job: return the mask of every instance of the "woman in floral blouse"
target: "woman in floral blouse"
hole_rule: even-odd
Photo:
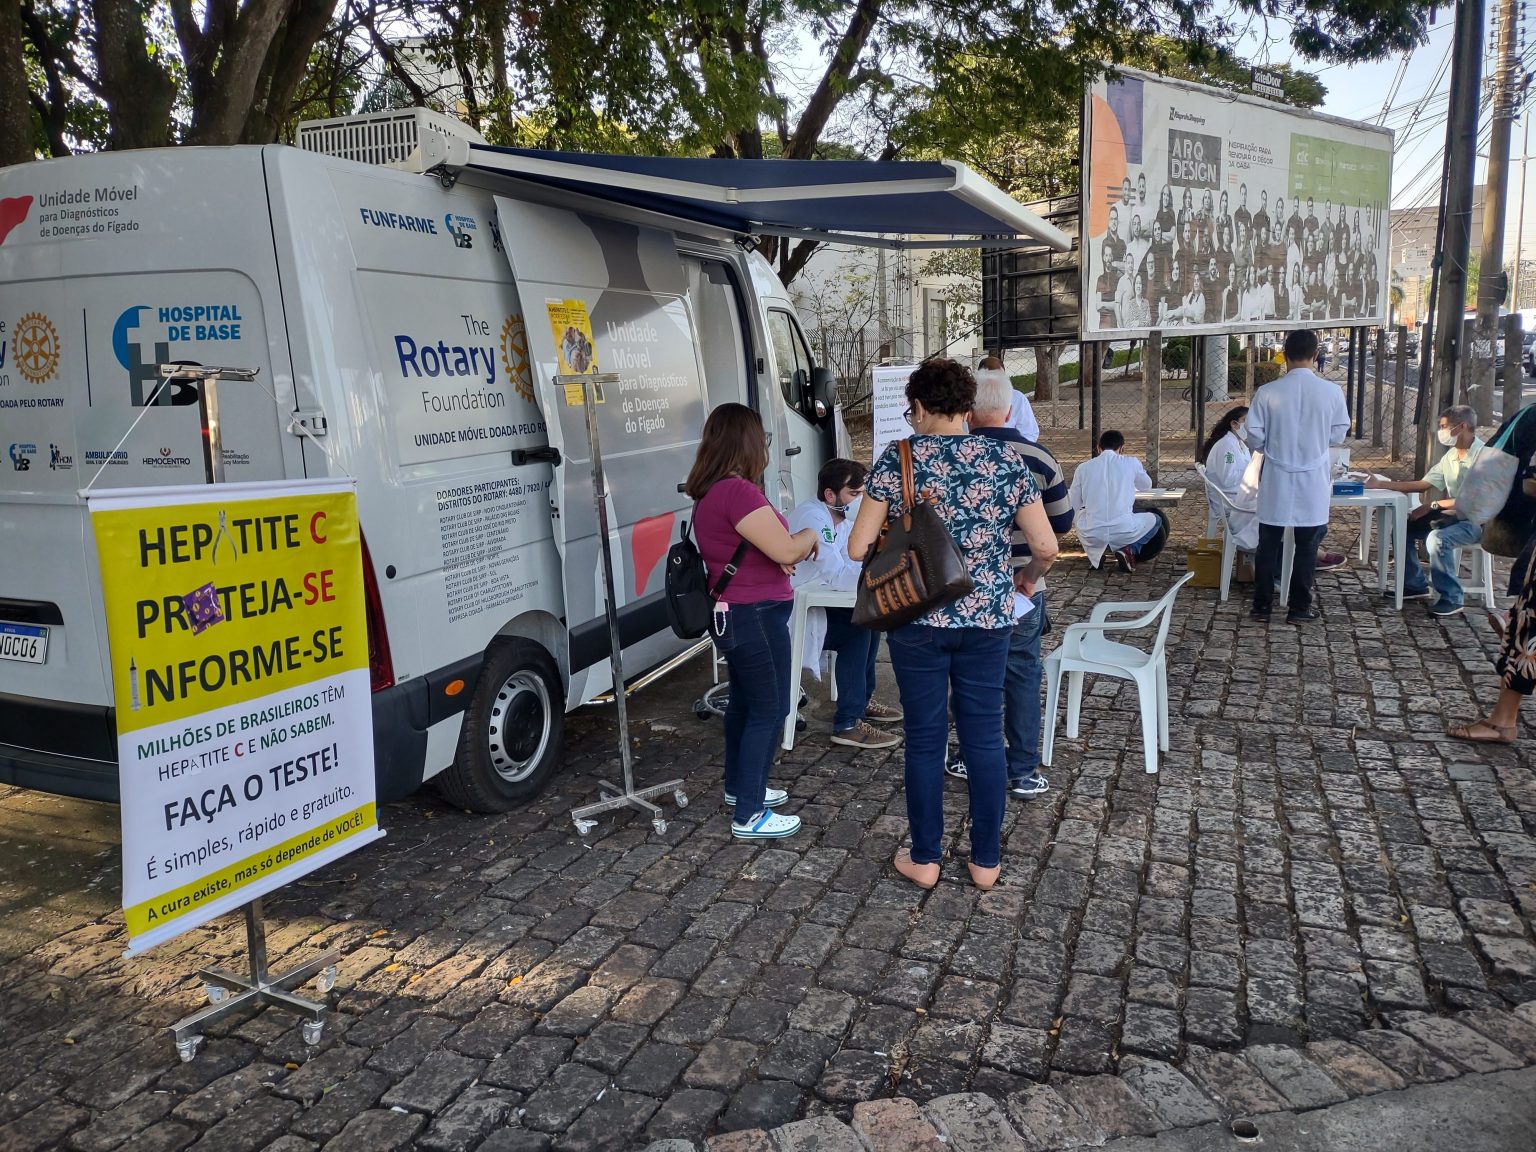
[[[1512,567],[1508,592],[1517,597],[1506,624],[1489,611],[1490,621],[1503,632],[1501,648],[1494,665],[1500,676],[1500,689],[1495,705],[1486,717],[1447,729],[1451,737],[1476,743],[1515,744],[1522,701],[1536,691],[1536,534],[1529,534]],[[1510,416],[1500,428],[1500,435],[1513,422],[1515,427],[1503,447],[1520,462],[1505,508],[1491,523],[1483,526],[1485,547],[1489,545],[1490,534],[1528,533],[1536,518],[1536,480],[1525,479],[1536,460],[1536,414],[1529,405]]]
[[[975,383],[968,368],[952,360],[935,358],[918,367],[907,384],[915,492],[932,501],[964,556],[975,590],[890,633],[891,658],[905,713],[905,785],[912,846],[897,853],[895,868],[921,887],[932,888],[938,881],[943,850],[943,770],[951,702],[968,777],[971,824],[970,874],[977,887],[992,888],[1000,872],[1000,833],[1005,801],[1006,767],[1002,729],[1003,687],[1017,591],[1031,597],[1057,552],[1057,543],[1024,457],[1006,442],[968,434],[965,422],[975,400]],[[850,555],[864,556],[888,519],[904,514],[899,450],[894,442],[885,449],[866,479],[864,500],[850,539]],[[1031,550],[1032,561],[1015,576],[1010,571],[1011,531],[1021,527]]]

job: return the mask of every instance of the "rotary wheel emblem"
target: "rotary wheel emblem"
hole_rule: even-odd
[[[13,357],[18,370],[24,379],[33,384],[41,384],[52,378],[57,371],[60,359],[60,342],[56,331],[50,320],[42,313],[29,313],[22,316],[17,324],[13,338]]]
[[[521,315],[514,314],[507,317],[501,331],[500,349],[504,369],[516,392],[526,402],[532,403],[534,399],[534,389],[528,351],[527,333]]]

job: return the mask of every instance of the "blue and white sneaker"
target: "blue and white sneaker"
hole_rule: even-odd
[[[768,808],[744,824],[733,821],[731,827],[732,836],[741,839],[772,839],[790,837],[799,830],[801,823],[800,818],[796,816],[776,814]]]
[[[968,769],[958,748],[947,747],[944,768],[945,773],[959,780],[968,780]]]
[[[765,807],[772,808],[782,805],[788,800],[788,794],[786,790],[768,787],[765,794],[764,803]],[[724,795],[724,799],[727,806],[734,807],[737,799],[727,791]]]
[[[1010,781],[1008,787],[1008,794],[1016,798],[1027,799],[1044,793],[1049,789],[1048,779],[1036,771],[1029,776],[1017,781]]]

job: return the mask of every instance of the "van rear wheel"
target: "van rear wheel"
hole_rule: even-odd
[[[487,652],[470,705],[465,713],[458,752],[453,763],[440,778],[440,791],[449,802],[469,810],[492,813],[503,812],[538,795],[562,757],[564,701],[558,669],[546,651],[531,641],[517,639],[498,644]]]

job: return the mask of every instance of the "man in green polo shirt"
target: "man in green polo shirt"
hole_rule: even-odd
[[[1464,596],[1457,569],[1456,551],[1477,545],[1481,539],[1481,527],[1457,514],[1456,500],[1463,476],[1485,443],[1476,436],[1476,413],[1468,406],[1453,406],[1440,413],[1438,439],[1448,450],[1421,480],[1398,482],[1367,480],[1364,487],[1411,493],[1427,493],[1429,498],[1410,512],[1407,548],[1403,550],[1404,598],[1434,598],[1429,611],[1435,616],[1446,617],[1462,613]],[[1417,555],[1416,541],[1424,539],[1430,568],[1428,581]]]

